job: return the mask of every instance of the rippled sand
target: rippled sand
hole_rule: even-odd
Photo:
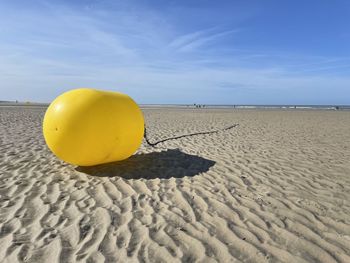
[[[41,134],[41,124],[45,108],[30,107],[0,107],[0,262],[138,262],[350,262],[350,111],[220,110],[186,109],[144,109],[148,134],[152,142],[166,138],[189,133],[211,130],[239,123],[238,127],[224,132],[188,137],[177,140],[171,140],[152,148],[143,144],[136,155],[124,162],[92,167],[77,167],[63,163],[54,157],[46,147]]]

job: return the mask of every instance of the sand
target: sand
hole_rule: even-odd
[[[300,110],[262,110],[144,109],[149,138],[152,142],[174,136],[220,128],[239,123],[237,128],[214,134],[194,136],[165,142],[153,148],[143,144],[136,155],[124,162],[92,167],[77,167],[66,164],[53,156],[45,145],[41,131],[41,124],[45,108],[35,107],[0,107],[0,262],[222,262],[350,262],[350,111]]]

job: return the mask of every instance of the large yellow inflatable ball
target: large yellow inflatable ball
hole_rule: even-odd
[[[43,132],[45,140],[50,150],[59,158],[69,163],[82,166],[88,166],[117,161],[125,159],[131,156],[138,148],[142,142],[144,131],[144,120],[142,112],[136,103],[128,96],[122,93],[83,88],[69,91],[57,97],[49,106],[45,114],[43,122]]]

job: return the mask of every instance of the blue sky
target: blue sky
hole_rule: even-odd
[[[72,0],[27,0],[0,0],[0,100],[11,100],[49,102],[62,92],[79,87],[89,87],[123,92],[129,94],[139,103],[194,103],[217,104],[350,104],[350,0],[244,0],[210,1],[204,0],[165,1]]]

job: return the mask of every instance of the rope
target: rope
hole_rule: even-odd
[[[146,127],[145,126],[144,133],[144,138],[148,145],[154,147],[158,144],[161,143],[171,140],[176,140],[181,138],[194,136],[199,135],[212,134],[217,133],[222,131],[226,131],[236,127],[240,124],[234,124],[230,126],[222,129],[212,131],[200,132],[183,135],[178,136],[164,139],[153,143],[148,140],[147,135]]]

